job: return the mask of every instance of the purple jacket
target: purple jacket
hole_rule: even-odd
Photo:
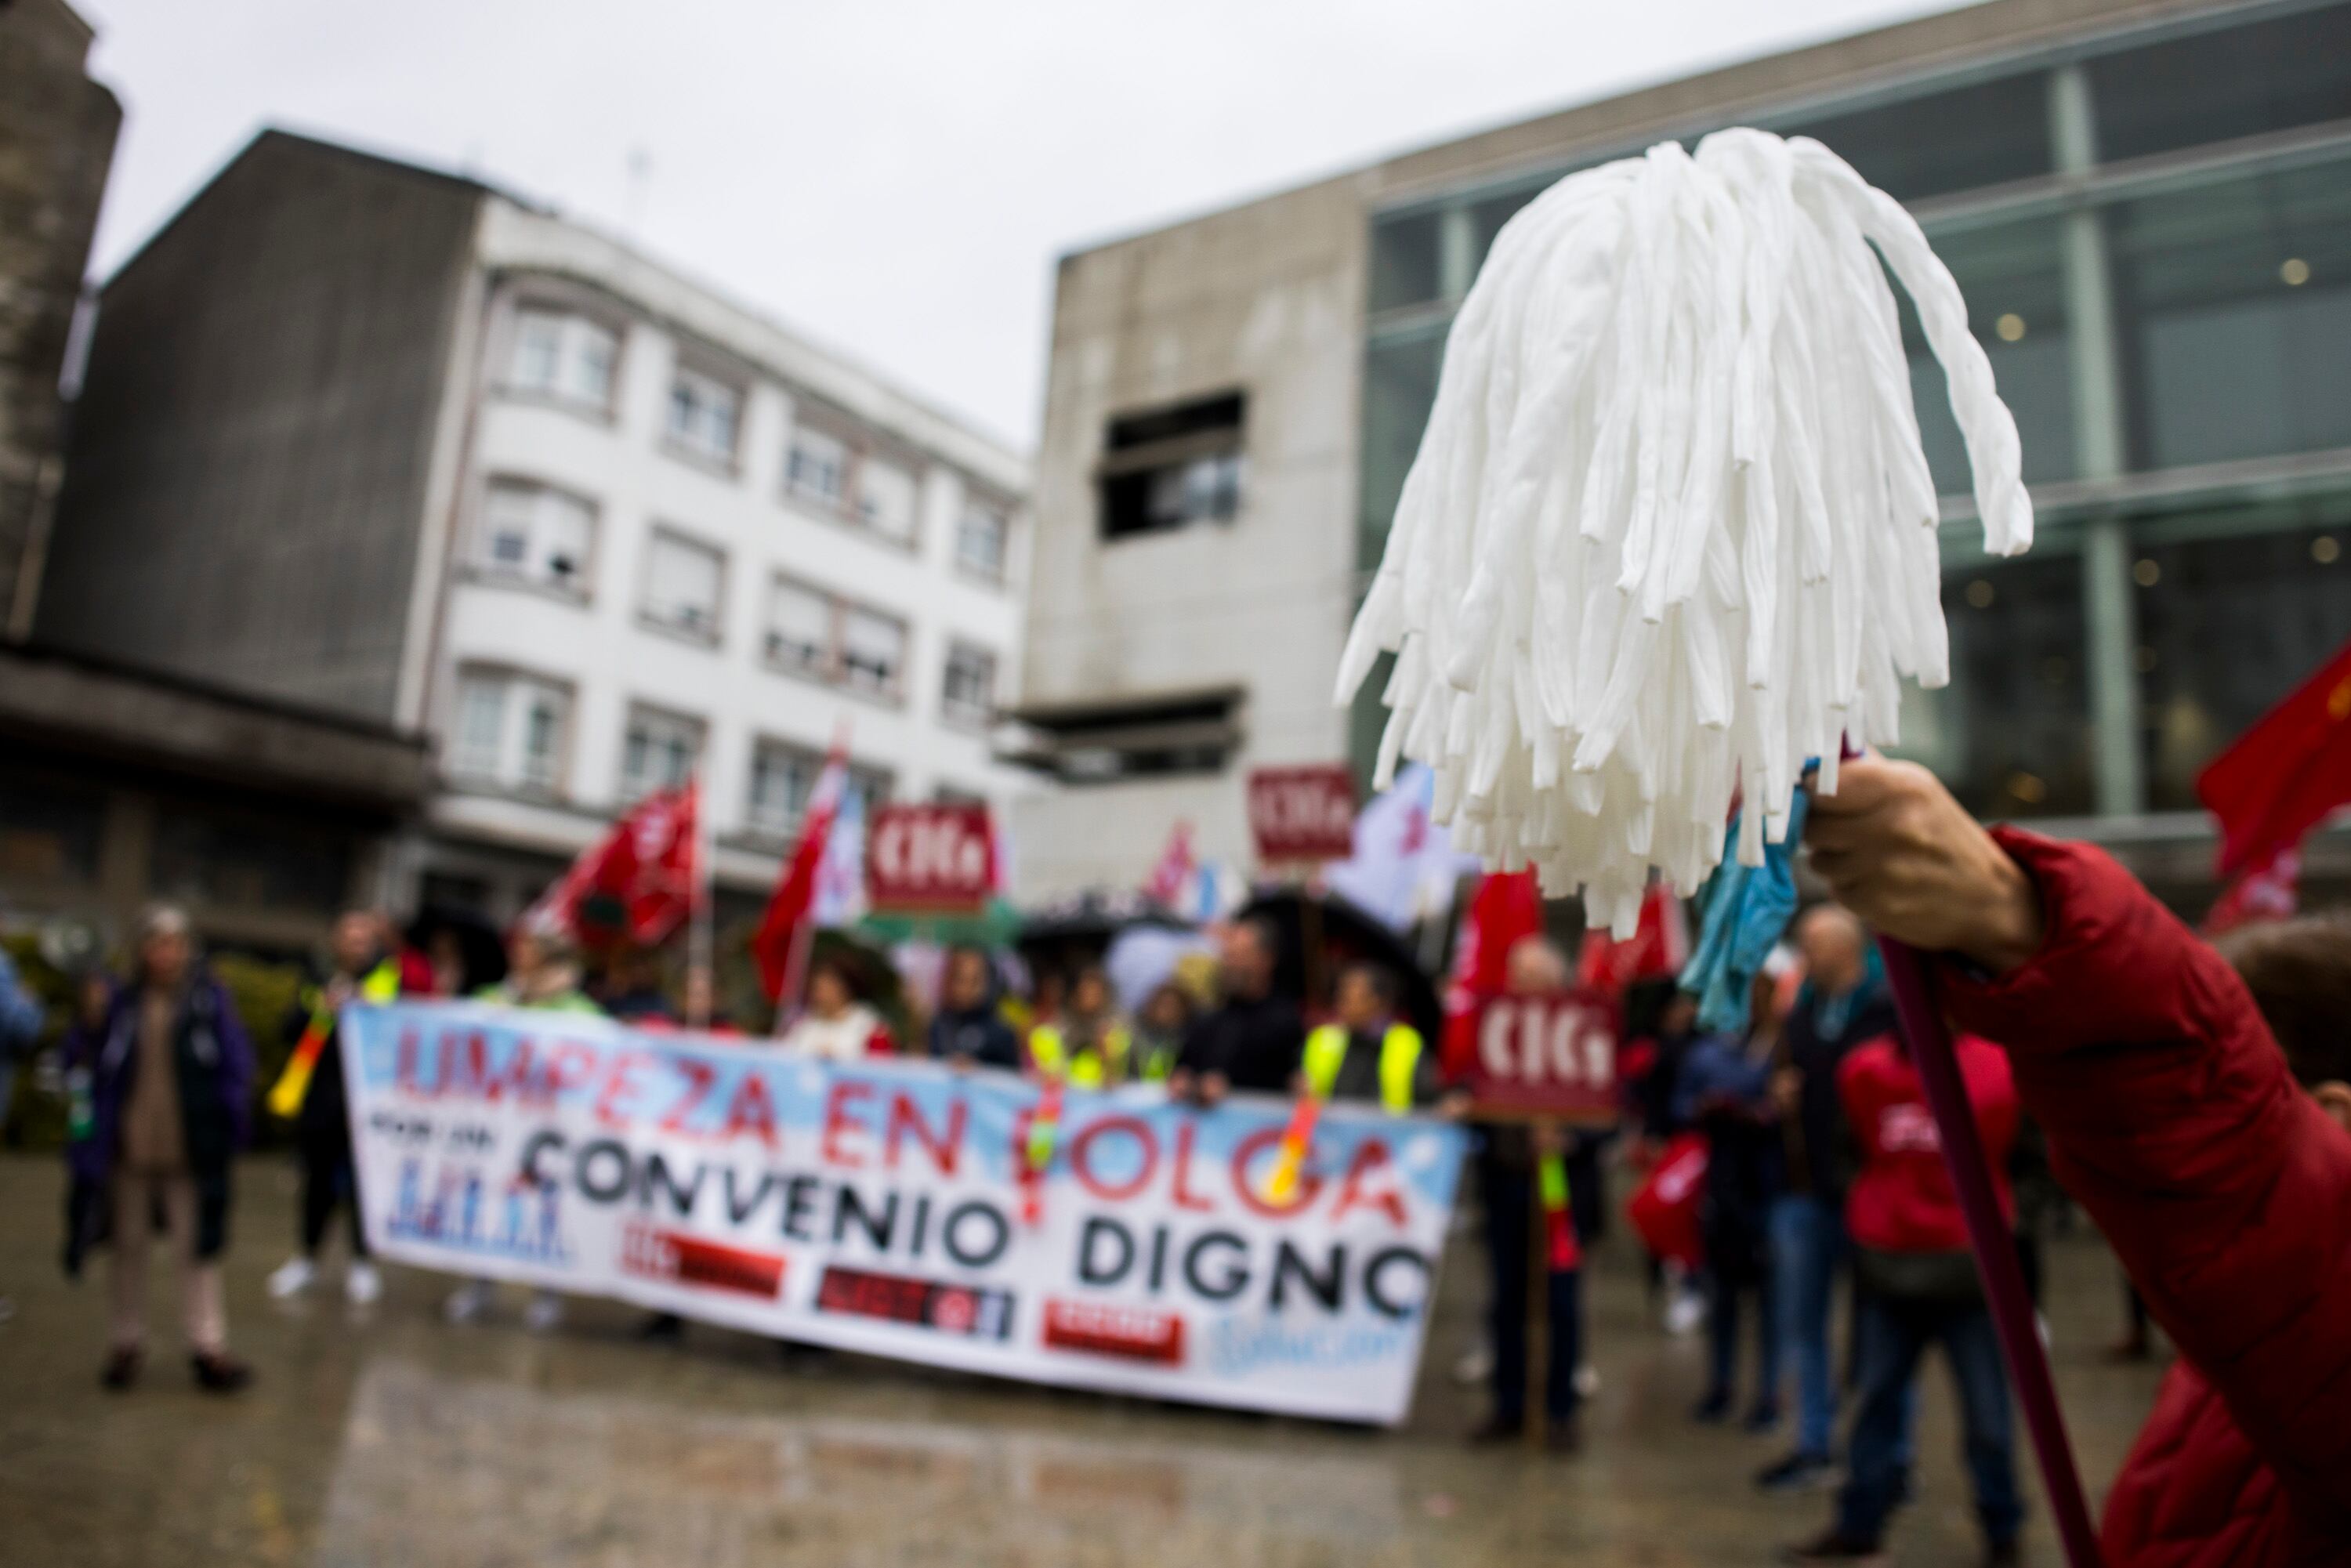
[[[187,988],[174,1030],[174,1054],[188,1159],[200,1182],[225,1175],[231,1156],[247,1142],[251,1126],[256,1063],[251,1043],[225,988],[209,974],[199,970]],[[92,1065],[93,1160],[97,1170],[110,1171],[118,1160],[120,1121],[138,1068],[138,1024],[142,988],[128,985],[118,991]]]

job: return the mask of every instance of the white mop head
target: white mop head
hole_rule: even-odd
[[[1764,809],[1744,813],[1740,858],[1760,864],[1763,841],[1781,841],[1799,770],[1814,757],[1831,791],[1842,739],[1885,745],[1897,739],[1898,674],[1935,687],[1948,681],[1934,486],[1922,451],[1887,267],[1902,281],[1946,372],[1990,551],[2015,555],[2032,541],[2017,434],[1952,279],[1906,211],[1818,142],[1742,129],[1708,135],[1692,156],[1676,142],[1560,181],[1506,225],[1451,329],[1431,419],[1399,500],[1384,559],[1343,654],[1338,687],[1344,704],[1384,648],[1396,652],[1377,777],[1384,788],[1400,757],[1426,760],[1437,772],[1434,814],[1464,847],[1507,870],[1532,864],[1553,896],[1583,887],[1589,918],[1629,936],[1653,864],[1677,890],[1692,893],[1718,862],[1736,789]]]

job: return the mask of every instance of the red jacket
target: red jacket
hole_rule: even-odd
[[[1845,1198],[1847,1228],[1857,1245],[1874,1250],[1906,1253],[1964,1252],[1969,1245],[1964,1220],[1944,1159],[1936,1126],[1925,1102],[1918,1073],[1896,1040],[1888,1036],[1853,1050],[1838,1068],[1837,1085],[1849,1126],[1860,1145],[1862,1163]],[[2007,1054],[1988,1040],[1963,1034],[1956,1040],[1956,1051],[2003,1213],[2014,1217],[2006,1167],[2018,1128],[2017,1094]]]
[[[1988,983],[1942,964],[1943,1001],[1960,1027],[2009,1042],[2017,1090],[2047,1133],[2055,1174],[2109,1238],[2151,1312],[2182,1353],[2107,1500],[2103,1532],[2108,1568],[2307,1568],[2351,1563],[2351,1140],[2292,1080],[2283,1056],[2234,971],[2099,851],[2002,828],[1998,839],[2038,884],[2047,928],[2042,950],[2028,965]]]

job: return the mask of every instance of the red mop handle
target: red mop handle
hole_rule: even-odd
[[[2031,1304],[2005,1218],[1999,1205],[1970,1102],[1925,966],[1914,948],[1883,936],[1877,939],[1896,1009],[1938,1131],[2011,1380],[2019,1396],[2066,1556],[2073,1568],[2100,1568],[2102,1559]]]

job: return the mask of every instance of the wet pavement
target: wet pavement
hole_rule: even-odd
[[[0,1332],[0,1563],[117,1568],[218,1563],[363,1565],[880,1565],[1280,1564],[1290,1568],[1569,1563],[1648,1568],[1756,1563],[1826,1520],[1827,1496],[1763,1497],[1748,1479],[1785,1441],[1689,1422],[1702,1378],[1703,1343],[1660,1331],[1629,1247],[1604,1243],[1591,1265],[1591,1341],[1601,1389],[1585,1412],[1583,1451],[1569,1458],[1463,1446],[1483,1400],[1449,1375],[1482,1302],[1482,1260],[1468,1237],[1450,1247],[1414,1418],[1398,1432],[1374,1432],[1040,1389],[840,1355],[785,1360],[756,1338],[695,1325],[678,1348],[635,1343],[636,1312],[580,1301],[557,1334],[527,1334],[512,1291],[488,1321],[458,1330],[440,1322],[443,1278],[393,1268],[383,1301],[355,1315],[336,1284],[290,1305],[269,1301],[263,1284],[293,1231],[294,1182],[287,1167],[258,1161],[243,1172],[228,1281],[233,1339],[260,1372],[256,1387],[232,1402],[196,1395],[169,1335],[159,1331],[145,1381],[127,1396],[100,1392],[105,1259],[76,1287],[56,1263],[62,1178],[53,1160],[0,1158],[0,1288],[17,1308]],[[2093,1237],[2054,1244],[2049,1264],[2057,1373],[2085,1477],[2102,1493],[2151,1401],[2157,1372],[2101,1363],[2121,1313],[2114,1264]],[[1914,1568],[1979,1562],[1946,1382],[1936,1372],[1922,1398],[1916,1503],[1896,1521],[1892,1561]],[[2029,1560],[2060,1562],[2036,1490]],[[151,1322],[172,1324],[169,1270],[156,1281]]]

